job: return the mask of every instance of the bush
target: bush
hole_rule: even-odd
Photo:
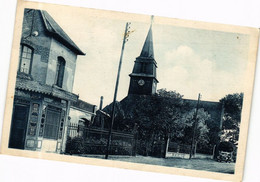
[[[220,142],[219,146],[218,147],[219,152],[220,151],[229,152],[233,152],[235,147],[234,146],[231,142]]]
[[[83,140],[83,138],[81,137],[76,137],[74,138],[68,137],[66,145],[66,152],[64,153],[72,155],[73,154],[93,154],[104,155],[106,152],[106,147],[107,141],[103,139],[100,139],[90,138],[87,140]],[[131,143],[120,140],[112,140],[111,144],[110,153],[110,154],[115,155],[132,155],[132,148]]]
[[[82,137],[76,137],[74,138],[68,137],[66,145],[66,149],[65,153],[72,155],[73,154],[83,154],[84,152],[84,141]]]

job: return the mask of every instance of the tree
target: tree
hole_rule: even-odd
[[[208,149],[209,137],[209,129],[206,123],[206,121],[210,120],[210,114],[207,112],[202,108],[201,107],[198,111],[197,116],[197,125],[195,135],[195,144],[199,150],[204,149]],[[195,125],[195,113],[196,109],[194,108],[187,107],[188,111],[187,109],[185,113],[184,111],[182,122],[186,123],[185,124],[184,129],[183,136],[179,138],[176,138],[176,141],[180,141],[184,144],[189,145],[191,145],[192,141],[194,125]]]
[[[219,101],[223,104],[224,109],[223,124],[223,128],[222,130],[223,132],[221,137],[223,141],[228,141],[233,143],[236,144],[238,140],[240,127],[241,115],[243,100],[243,93],[237,93],[233,94],[229,94],[227,95]]]
[[[166,89],[159,89],[155,95],[132,95],[127,97],[120,102],[117,102],[115,116],[114,129],[118,129],[122,131],[126,131],[131,132],[135,125],[138,125],[138,139],[143,143],[144,149],[143,155],[149,155],[154,145],[158,144],[158,142],[167,140],[170,135],[178,136],[182,135],[182,129],[181,131],[182,123],[180,121],[182,113],[181,108],[183,104],[182,95],[174,91],[166,91]],[[103,109],[109,113],[111,109],[110,105]]]
[[[182,99],[182,95],[174,91],[168,91],[165,89],[159,89],[155,95],[141,95],[129,96],[116,104],[116,116],[114,126],[114,128],[125,131],[131,131],[136,123],[138,126],[138,138],[142,145],[143,150],[141,153],[145,155],[150,155],[154,151],[154,147],[160,145],[165,145],[169,140],[176,141],[182,141],[187,144],[192,143],[186,141],[191,141],[192,135],[187,131],[192,130],[194,120],[195,108],[192,107]],[[201,108],[198,113],[198,123],[196,139],[199,144],[203,145],[208,142],[208,129],[205,123],[205,121],[211,116]],[[109,112],[109,108],[107,108],[107,112]]]

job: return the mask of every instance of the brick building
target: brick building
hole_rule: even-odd
[[[65,143],[69,109],[70,109],[70,102],[78,102],[78,95],[72,93],[76,65],[77,55],[85,55],[63,30],[46,11],[30,9],[25,9],[23,23],[20,48],[19,65],[17,69],[17,74],[13,107],[13,111],[11,129],[9,140],[9,148],[21,149],[61,153],[65,148]]]

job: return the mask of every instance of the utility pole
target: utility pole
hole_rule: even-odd
[[[131,32],[129,31],[131,22],[127,22],[126,25],[124,35],[123,42],[122,46],[120,59],[119,63],[117,76],[115,89],[113,102],[112,105],[112,111],[111,124],[108,136],[108,139],[106,148],[106,152],[105,159],[108,159],[108,154],[109,156],[112,134],[113,125],[115,117],[115,109],[117,93],[118,89],[120,74],[122,62],[124,50],[125,44],[128,40],[129,35]]]
[[[193,131],[192,144],[191,142],[190,154],[189,159],[193,158],[192,157],[192,154],[194,150],[194,145],[195,141],[196,133],[198,118],[197,118],[199,106],[201,95],[199,92],[198,98],[197,105],[195,113],[195,119]]]

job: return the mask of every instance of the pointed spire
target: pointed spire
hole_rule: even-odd
[[[154,58],[153,43],[152,28],[153,18],[153,14],[151,17],[151,23],[146,39],[144,43],[143,48],[141,52],[140,57]]]

